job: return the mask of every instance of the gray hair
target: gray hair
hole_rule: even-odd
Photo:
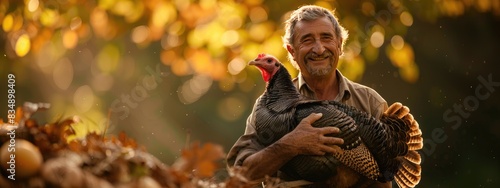
[[[320,6],[312,5],[307,5],[299,8],[291,13],[290,17],[285,23],[285,34],[283,37],[283,41],[285,49],[288,44],[293,45],[293,41],[295,30],[294,31],[296,24],[300,21],[308,21],[318,19],[326,16],[332,23],[334,27],[335,33],[335,39],[340,40],[339,45],[341,55],[343,52],[343,47],[347,39],[348,35],[347,31],[338,23],[337,18],[333,13],[334,12]],[[297,62],[293,61],[293,56],[288,52],[288,57],[293,66],[298,69]]]

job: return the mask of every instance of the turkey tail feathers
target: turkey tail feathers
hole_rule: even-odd
[[[420,165],[407,160],[403,160],[401,164],[403,170],[401,171],[405,173],[406,174],[408,174],[404,176],[412,177],[411,179],[415,180],[418,176],[418,179],[420,179],[421,171],[421,167]]]
[[[384,112],[385,117],[386,116],[388,116],[396,113],[403,105],[401,103],[397,102],[393,104]]]
[[[421,136],[422,134],[421,130],[419,129],[413,130],[415,129],[411,129],[411,132],[409,133],[411,137],[416,136]]]
[[[410,187],[414,187],[420,182],[422,169],[421,168],[421,157],[417,150],[423,149],[423,140],[422,133],[419,127],[418,123],[410,113],[408,108],[400,103],[395,103],[389,107],[384,114],[384,116],[392,117],[397,116],[397,118],[401,118],[405,123],[405,125],[408,129],[407,134],[409,138],[406,144],[408,148],[408,152],[402,156],[401,161],[401,165],[394,178],[399,187],[403,188]]]
[[[410,139],[408,143],[411,144],[416,144],[421,143],[423,142],[423,138],[420,136],[412,136],[414,137],[410,137]]]
[[[419,174],[413,174],[413,173],[409,171],[404,166],[396,173],[395,178],[396,182],[400,188],[409,188],[414,187],[420,182],[421,176],[420,174],[421,170],[422,169],[418,169]],[[419,167],[421,166],[419,165],[418,165]]]
[[[384,112],[385,117],[386,116],[396,115],[399,119],[407,119],[411,121],[413,118],[413,117],[410,113],[409,115],[410,109],[406,106],[405,106],[398,102],[397,102],[393,104]],[[404,117],[407,116],[409,117]]]
[[[404,156],[404,159],[408,160],[408,161],[416,164],[420,164],[421,162],[421,157],[418,153],[418,152],[412,150],[410,151],[409,151],[407,155]]]
[[[399,187],[414,187],[419,183],[421,178],[420,174],[416,175],[417,174],[413,174],[405,169],[406,168],[401,168],[396,174],[395,178],[397,182]]]

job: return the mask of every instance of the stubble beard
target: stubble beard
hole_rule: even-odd
[[[306,68],[310,75],[315,76],[319,76],[319,77],[328,75],[329,74],[333,71],[333,65],[335,61],[335,57],[333,52],[329,51],[325,51],[323,54],[319,55],[314,53],[310,53],[305,56],[304,60],[306,67]],[[309,61],[309,57],[326,57],[324,56],[328,56],[328,60],[329,62],[327,66],[325,67],[314,67],[307,61]]]
[[[313,68],[309,66],[307,68],[309,73],[314,76],[324,76],[331,72],[332,67],[331,65],[327,65],[329,66],[325,68]]]
[[[306,65],[307,70],[311,75],[316,76],[323,76],[327,75],[332,72],[333,67],[332,65],[334,60],[332,59],[331,58],[333,57],[330,57],[329,61],[331,62],[325,67],[323,67],[319,68],[310,66],[309,62],[308,64],[307,62]]]

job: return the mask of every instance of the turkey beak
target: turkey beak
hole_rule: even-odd
[[[250,65],[255,65],[253,66],[258,65],[258,61],[254,60],[251,61],[247,64]]]

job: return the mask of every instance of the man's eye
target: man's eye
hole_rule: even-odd
[[[325,41],[329,41],[333,40],[333,37],[327,36],[329,37],[323,37],[322,40]]]

